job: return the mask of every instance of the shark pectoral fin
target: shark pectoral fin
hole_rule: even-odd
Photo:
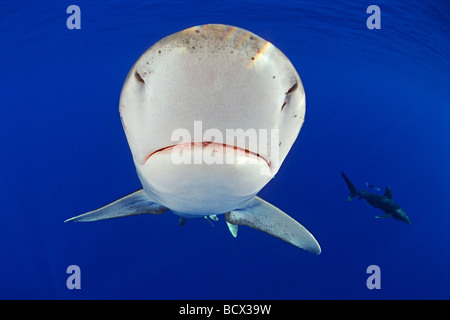
[[[377,219],[382,218],[392,218],[392,214],[387,214],[389,213],[385,214],[384,214],[376,216],[375,218],[379,218]]]
[[[145,193],[142,188],[141,189],[129,195],[115,201],[99,209],[67,219],[65,222],[88,222],[135,215],[144,214],[151,214],[156,215],[164,213],[168,209],[165,207],[152,201]]]
[[[321,249],[317,241],[308,230],[292,218],[279,209],[258,197],[254,197],[246,206],[235,210],[225,214],[226,221],[230,224],[235,225],[244,225],[267,233],[298,247],[316,254],[321,254]]]

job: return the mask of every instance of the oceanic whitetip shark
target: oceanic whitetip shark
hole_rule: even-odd
[[[305,92],[301,81],[293,65],[284,54],[269,42],[250,32],[233,26],[210,24],[190,28],[171,35],[155,43],[141,56],[130,70],[122,88],[119,105],[121,119],[137,172],[143,188],[99,209],[65,220],[79,222],[100,220],[142,214],[161,214],[168,210],[180,217],[180,225],[193,218],[209,217],[217,221],[217,215],[223,214],[232,234],[236,237],[238,225],[245,225],[277,237],[293,245],[316,254],[321,252],[319,244],[309,231],[295,220],[276,207],[259,198],[257,194],[276,174],[298,135],[304,121],[305,109]],[[244,133],[244,139],[228,139],[229,132]],[[249,143],[251,132],[260,134],[258,143]],[[194,161],[206,159],[205,155],[214,156],[212,161]],[[198,123],[207,131],[199,135]]]
[[[372,193],[365,190],[358,190],[345,174],[342,171],[341,174],[345,181],[350,192],[350,196],[347,198],[347,202],[351,202],[357,195],[361,199],[365,199],[369,205],[370,205],[385,212],[385,214],[379,215],[375,218],[391,218],[411,224],[411,221],[406,213],[402,207],[396,203],[393,199],[392,190],[390,186],[387,186],[383,195]]]

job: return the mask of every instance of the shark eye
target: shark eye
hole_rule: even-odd
[[[295,91],[298,87],[298,84],[296,80],[294,84],[285,94],[286,96],[286,100],[290,99],[289,98],[288,95]],[[282,112],[285,107],[287,102],[285,101],[282,106],[281,109]]]
[[[145,83],[144,79],[142,78],[138,72],[139,71],[135,71],[135,75],[134,73],[136,79],[140,82]]]
[[[295,84],[285,93],[288,94],[289,94],[295,91],[298,87],[298,83],[296,81]]]

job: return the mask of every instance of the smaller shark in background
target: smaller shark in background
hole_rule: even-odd
[[[347,199],[347,202],[351,202],[356,196],[359,196],[359,199],[365,199],[369,205],[370,205],[385,212],[385,214],[379,215],[375,218],[392,218],[411,224],[411,221],[403,209],[393,199],[391,187],[389,186],[386,187],[384,195],[380,195],[363,190],[359,191],[342,171],[341,174],[345,181],[350,191],[350,195]]]

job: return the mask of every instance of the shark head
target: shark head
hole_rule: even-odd
[[[409,224],[413,224],[412,223],[410,219],[406,213],[403,208],[400,208],[396,209],[396,215],[395,213],[394,217],[397,217],[398,220],[400,220]]]
[[[189,213],[225,213],[249,200],[268,183],[278,170],[295,140],[304,121],[305,109],[305,95],[302,83],[294,67],[285,55],[269,42],[246,30],[231,26],[210,24],[190,28],[162,39],[147,50],[132,67],[125,81],[120,98],[120,115],[138,174],[144,188],[149,196],[173,211]]]

